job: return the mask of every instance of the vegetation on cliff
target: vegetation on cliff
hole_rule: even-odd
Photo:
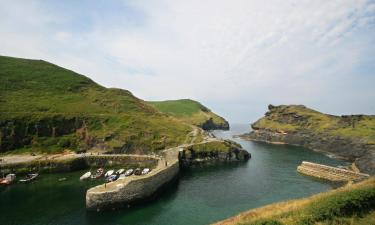
[[[228,140],[214,140],[210,141],[206,141],[192,145],[184,147],[179,155],[180,163],[183,167],[188,167],[193,164],[199,164],[209,162],[207,163],[218,161],[224,162],[235,161],[246,161],[251,158],[251,154],[244,150],[241,145],[235,142]]]
[[[182,120],[186,122],[200,127],[205,130],[220,129],[226,130],[229,129],[229,125],[227,121],[223,118],[214,113],[209,109],[198,102],[193,100],[187,99],[182,99],[178,100],[156,101],[148,102],[162,112],[166,113]]]
[[[270,105],[269,110],[264,117],[252,124],[252,128],[256,130],[259,129],[268,129],[280,132],[294,132],[300,129],[307,129],[317,133],[321,132],[328,133],[332,135],[353,138],[359,138],[364,140],[371,145],[375,145],[375,116],[361,115],[349,115],[337,116],[325,114],[319,112],[301,105],[286,105],[274,106]]]
[[[306,198],[273,204],[239,214],[239,215],[220,222],[217,224],[233,225],[231,224],[273,225],[316,224],[375,224],[375,177],[357,184],[351,185],[331,191],[319,194]]]
[[[77,151],[86,150],[94,147],[109,150],[114,149],[118,152],[144,153],[150,151],[156,151],[169,146],[176,146],[184,142],[187,136],[192,130],[190,126],[160,112],[145,102],[132,95],[129,91],[102,87],[86,77],[71,71],[41,60],[31,60],[0,56],[0,152],[15,150],[30,151],[43,151],[47,152],[60,151],[64,149],[69,149]]]
[[[365,115],[359,115],[337,116],[324,114],[308,108],[302,105],[283,105],[277,106],[269,105],[269,110],[264,117],[252,124],[253,131],[248,134],[241,135],[245,138],[259,141],[284,143],[301,146],[316,150],[328,152],[333,155],[341,157],[350,161],[362,172],[371,174],[375,174],[375,116]]]

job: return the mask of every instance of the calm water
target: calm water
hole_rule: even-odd
[[[296,172],[297,165],[303,160],[305,160],[332,165],[347,165],[344,162],[329,158],[324,155],[298,147],[279,145],[269,145],[234,139],[252,154],[252,159],[246,163],[233,164],[201,168],[194,168],[182,173],[179,183],[172,187],[155,201],[130,209],[103,213],[85,212],[85,190],[96,184],[88,182],[79,182],[78,178],[84,171],[63,174],[43,175],[36,182],[29,184],[17,184],[0,189],[0,224],[20,224],[24,225],[49,224],[57,225],[68,224],[158,224],[162,225],[175,224],[206,224],[220,220],[236,214],[242,211],[269,203],[306,196],[333,188],[332,184],[327,183],[303,176]],[[229,138],[234,134],[244,133],[248,126],[238,125],[226,132],[214,131],[215,135],[222,137]],[[67,177],[66,181],[57,181],[62,177]]]

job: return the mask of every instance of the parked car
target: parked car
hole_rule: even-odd
[[[141,175],[142,174],[142,170],[140,168],[136,168],[134,172],[134,175]]]
[[[130,169],[125,172],[125,176],[129,176],[133,174],[134,172],[134,170],[132,169]]]
[[[148,174],[151,170],[149,168],[145,168],[143,169],[141,174],[144,175]]]

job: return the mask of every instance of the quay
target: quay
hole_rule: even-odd
[[[305,175],[327,180],[340,182],[353,181],[357,181],[369,178],[369,174],[360,173],[349,170],[320,164],[304,161],[297,167],[297,171]]]
[[[169,183],[176,179],[179,173],[179,163],[178,156],[180,147],[179,149],[178,147],[162,151],[162,157],[157,157],[157,166],[146,175],[125,177],[124,179],[119,179],[113,182],[96,186],[86,191],[86,207],[88,210],[99,211],[105,209],[113,209],[128,206],[132,203],[146,199],[152,196],[164,187]]]

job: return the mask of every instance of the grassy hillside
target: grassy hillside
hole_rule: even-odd
[[[252,125],[253,129],[268,129],[283,132],[294,132],[303,129],[312,131],[318,133],[327,133],[332,135],[353,138],[358,138],[362,139],[370,144],[375,144],[375,116],[360,115],[336,116],[325,114],[319,112],[308,108],[302,105],[282,105],[280,106],[270,106],[268,111],[265,116],[253,124]]]
[[[375,224],[375,177],[363,182],[353,185],[348,186],[324,193],[319,194],[306,198],[273,204],[242,213],[236,216],[220,222],[217,224],[230,225],[237,224],[260,225],[271,225],[318,224],[322,225],[325,224],[355,224],[362,225]]]
[[[229,125],[227,121],[223,118],[217,115],[210,110],[199,102],[188,99],[183,99],[179,100],[155,101],[147,102],[162,112],[167,113],[184,121],[191,124],[201,127],[206,130],[213,129],[229,129]]]
[[[118,89],[109,89],[101,86],[84,76],[44,61],[23,59],[0,56],[0,152],[15,150],[22,151],[40,151],[51,152],[65,149],[80,150],[85,150],[95,147],[101,149],[142,153],[150,151],[155,151],[184,142],[187,134],[191,131],[191,127],[170,116],[161,113],[143,101],[133,96],[129,91]]]
[[[247,134],[242,135],[243,138],[259,141],[274,143],[283,143],[300,146],[329,153],[347,160],[351,162],[362,172],[375,175],[375,116],[371,115],[349,115],[337,116],[325,114],[308,108],[302,105],[283,105],[277,106],[269,105],[268,110],[262,118],[252,124],[253,131]]]

